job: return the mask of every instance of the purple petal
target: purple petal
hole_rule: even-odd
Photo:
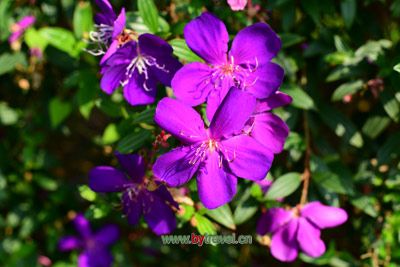
[[[153,172],[156,177],[160,180],[166,182],[170,186],[175,187],[180,186],[184,184],[192,178],[198,169],[198,164],[190,164],[190,153],[192,152],[190,147],[179,147],[167,153],[162,155],[158,158],[153,166]]]
[[[158,235],[167,234],[172,232],[176,227],[176,219],[171,207],[168,206],[165,201],[156,194],[150,191],[145,191],[144,205],[143,210],[145,219],[152,231]]]
[[[117,40],[113,40],[103,57],[102,57],[100,61],[100,65],[103,65],[118,49],[119,45],[119,41]],[[116,89],[108,89],[108,92],[111,92],[115,90]],[[107,85],[104,86],[107,87]],[[116,85],[117,87],[119,86],[117,85]],[[122,73],[122,70],[121,71]]]
[[[61,238],[58,244],[58,249],[62,251],[67,251],[74,250],[82,248],[82,244],[81,240],[74,236],[66,236],[62,238]]]
[[[281,261],[285,262],[289,262],[294,261],[297,257],[298,253],[298,249],[299,249],[297,240],[298,220],[294,219],[288,222],[285,226],[281,227],[273,234],[271,242],[271,254],[276,258]]]
[[[251,132],[251,136],[260,143],[266,147],[272,152],[276,154],[281,152],[283,149],[285,141],[289,133],[289,129],[285,122],[283,121],[277,116],[271,113],[262,113],[254,116],[254,121]]]
[[[191,106],[196,106],[202,103],[204,103],[211,90],[215,87],[213,85],[210,81],[212,73],[212,69],[208,65],[201,63],[189,63],[183,67],[177,72],[172,80],[172,88],[177,99]]]
[[[301,216],[308,219],[310,221],[316,226],[321,229],[335,227],[342,224],[346,221],[348,217],[346,211],[340,208],[328,206],[324,205],[317,201],[315,201],[307,204],[302,208],[301,212]]]
[[[95,241],[104,246],[109,246],[116,242],[118,240],[119,236],[119,230],[117,226],[115,225],[107,225],[99,230],[95,235]]]
[[[224,79],[220,80],[220,85],[218,89],[219,90],[212,90],[209,95],[207,99],[207,101],[206,114],[209,121],[212,121],[214,115],[221,104],[223,100],[234,84],[234,83],[231,77],[225,77]]]
[[[287,105],[291,103],[292,102],[292,98],[288,95],[279,91],[276,91],[276,92],[267,98],[263,99],[257,101],[257,104],[255,109],[255,113],[259,113],[269,111],[275,108]]]
[[[259,235],[264,235],[268,233],[273,233],[276,231],[285,224],[292,218],[292,216],[291,212],[286,210],[282,208],[270,208],[267,212],[263,214],[258,222],[257,226],[257,230],[256,230]]]
[[[35,23],[36,19],[35,16],[26,16],[21,19],[21,20],[16,23],[20,28],[21,29],[25,29],[31,26]]]
[[[134,154],[122,154],[118,152],[115,154],[118,159],[119,163],[123,169],[130,177],[136,183],[141,183],[144,177],[145,173],[145,164],[144,160],[140,155]]]
[[[236,193],[237,189],[237,178],[233,175],[230,174],[225,171],[219,160],[219,154],[215,151],[209,153],[208,158],[204,161],[204,165],[200,169],[199,174],[197,178],[197,185],[198,189],[199,197],[204,206],[209,209],[213,209],[223,205],[229,202],[233,197]]]
[[[78,261],[77,263],[78,267],[90,267],[93,266],[89,264],[91,264],[89,257],[90,259],[89,253],[86,251],[85,251],[78,256]]]
[[[163,98],[158,104],[155,113],[154,121],[162,128],[173,135],[176,138],[185,143],[191,144],[196,142],[205,140],[207,136],[204,126],[204,123],[200,115],[192,108],[180,102],[180,101],[169,98]]]
[[[212,137],[218,139],[224,136],[228,136],[234,133],[243,129],[244,125],[249,118],[253,111],[255,107],[256,103],[256,98],[250,94],[234,87],[232,87],[222,102],[215,114],[210,125],[210,130]]]
[[[112,6],[109,2],[108,0],[95,0],[96,5],[98,6],[101,12],[101,13],[96,14],[94,18],[96,24],[101,25],[99,24],[113,25],[114,20],[116,19],[116,15],[114,11],[113,10]]]
[[[126,213],[128,222],[132,225],[136,225],[139,221],[143,211],[143,209],[142,194],[140,193],[136,195],[133,195],[132,192],[126,191],[122,194],[122,199],[123,211],[125,215]]]
[[[234,174],[245,179],[256,180],[264,179],[268,172],[272,164],[273,158],[273,153],[258,143],[255,139],[245,135],[241,135],[232,137],[221,142],[222,146],[222,152],[229,167]]]
[[[122,33],[125,28],[126,21],[126,17],[125,10],[126,9],[122,8],[120,13],[115,21],[114,20],[113,27],[113,31],[112,38],[115,39]]]
[[[243,29],[237,34],[232,43],[232,46],[230,51],[230,55],[234,57],[236,64],[247,64],[248,62],[252,62],[257,61],[259,65],[264,64],[272,59],[279,51],[281,47],[281,42],[277,34],[272,30],[268,24],[262,23],[257,23]]]
[[[99,166],[92,169],[89,174],[89,186],[93,191],[98,192],[115,192],[122,191],[127,184],[130,184],[130,181],[126,179],[125,174],[121,171],[112,167],[108,166]]]
[[[145,105],[153,103],[155,101],[156,93],[156,80],[151,75],[147,81],[144,74],[139,74],[137,70],[136,70],[133,75],[128,82],[124,87],[123,92],[124,97],[130,105],[134,106],[141,105]]]
[[[284,76],[284,72],[283,68],[274,63],[268,62],[262,65],[261,65],[253,72],[251,74],[247,79],[253,82],[251,85],[247,86],[247,90],[259,99],[263,99],[268,97],[274,93],[278,89],[282,83]]]
[[[125,68],[124,64],[119,66],[114,66],[106,68],[104,68],[105,72],[104,72],[100,82],[100,86],[103,91],[108,94],[112,94],[120,85],[120,81],[124,78],[125,74]]]
[[[85,238],[89,238],[92,234],[89,222],[82,214],[77,214],[73,221],[74,225],[76,229],[80,234],[81,236]]]
[[[108,250],[101,247],[95,247],[86,250],[78,256],[78,267],[111,267],[113,259],[112,254]]]
[[[229,38],[227,30],[223,22],[210,13],[206,12],[201,15],[187,24],[184,29],[184,36],[188,46],[208,63],[213,64],[218,64],[225,63],[227,59],[226,53],[227,54]]]
[[[315,258],[319,257],[324,254],[326,248],[324,242],[320,238],[320,230],[307,221],[309,220],[303,218],[299,218],[299,224],[297,238],[298,243],[302,251],[309,256]]]
[[[168,190],[167,187],[160,183],[157,183],[158,188],[154,191],[152,192],[155,194],[166,202],[178,209],[179,209],[179,205],[173,198],[171,194]]]

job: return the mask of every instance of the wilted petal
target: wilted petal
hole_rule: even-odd
[[[274,57],[275,57],[281,47],[281,42],[277,34],[272,30],[268,24],[264,23],[257,23],[243,29],[237,34],[232,43],[230,55],[234,57],[236,64],[246,64],[249,62],[254,63],[256,59],[259,65],[264,64]]]
[[[62,238],[61,238],[58,244],[58,246],[59,250],[63,251],[67,251],[74,250],[82,248],[82,243],[80,239],[74,236],[66,236]]]
[[[314,258],[319,257],[324,254],[326,248],[324,242],[320,238],[320,230],[307,221],[309,220],[303,218],[299,218],[299,222],[297,238],[298,243],[302,251],[309,256]]]
[[[234,87],[232,87],[226,96],[223,100],[220,106],[213,117],[212,121],[210,125],[210,130],[213,138],[220,138],[223,136],[228,136],[234,133],[243,129],[244,125],[254,110],[256,103],[256,98],[250,94]]]
[[[298,220],[292,219],[284,226],[280,228],[273,234],[271,242],[271,254],[276,258],[281,261],[285,262],[289,262],[293,261],[297,258],[298,252],[298,243],[296,238],[297,236],[298,224]]]
[[[154,119],[157,124],[162,128],[184,143],[194,143],[200,141],[205,140],[207,136],[204,126],[204,123],[200,115],[192,108],[188,106],[177,100],[169,98],[163,98],[158,104],[156,110]]]
[[[134,182],[139,183],[143,180],[145,173],[145,164],[144,160],[140,155],[134,154],[122,154],[118,152],[115,154],[118,159],[119,163],[124,170],[130,177]]]
[[[176,227],[176,219],[174,214],[171,208],[166,204],[165,200],[161,198],[153,192],[149,191],[144,192],[144,200],[143,211],[144,217],[149,226],[152,230],[152,231],[158,235],[167,234],[172,232]]]
[[[123,190],[125,185],[129,184],[131,182],[125,178],[125,174],[119,170],[109,166],[99,166],[92,169],[89,174],[89,186],[93,191],[98,192],[117,192]]]
[[[292,102],[292,98],[288,95],[279,91],[276,91],[276,92],[267,98],[258,100],[256,105],[255,112],[255,113],[259,113],[269,111],[275,108],[287,105],[291,103]]]
[[[204,206],[209,209],[213,209],[223,205],[229,202],[233,197],[236,193],[237,178],[233,175],[226,172],[223,167],[220,161],[219,156],[217,152],[212,152],[211,151],[200,170],[197,179],[197,185],[198,189],[199,197]]]
[[[188,46],[208,63],[215,64],[226,62],[226,55],[228,47],[229,36],[226,28],[223,22],[210,13],[206,12],[200,16],[189,22],[184,29],[184,36]]]
[[[289,129],[285,122],[277,116],[271,113],[262,113],[255,116],[251,132],[251,136],[260,143],[266,147],[272,152],[276,154],[282,152],[285,141],[289,133]]]
[[[184,184],[192,178],[196,172],[198,168],[198,164],[190,164],[191,157],[190,157],[192,150],[188,147],[179,147],[167,153],[162,155],[158,158],[153,166],[153,172],[156,177],[160,180],[166,182],[170,186],[175,187],[180,186]]]
[[[258,67],[247,79],[247,82],[250,82],[252,84],[247,86],[247,90],[255,96],[260,99],[266,98],[270,96],[279,88],[282,83],[284,75],[284,69],[277,64],[270,62],[268,62]]]
[[[285,224],[292,218],[291,212],[286,210],[282,208],[270,208],[267,212],[263,214],[258,222],[257,227],[257,233],[260,235],[264,235],[268,233],[273,233],[276,231]]]
[[[99,230],[95,235],[95,241],[104,246],[109,246],[117,241],[119,237],[119,230],[117,226],[115,225],[107,225]]]
[[[76,229],[80,234],[82,237],[87,238],[91,236],[91,230],[89,222],[82,214],[77,214],[73,221],[74,224]]]
[[[308,219],[310,221],[315,225],[321,229],[335,227],[342,224],[346,221],[348,217],[346,211],[340,208],[328,206],[324,205],[317,201],[306,204],[301,210],[301,216]]]
[[[201,63],[189,63],[183,67],[177,72],[172,80],[172,88],[176,97],[183,102],[191,106],[196,106],[204,102],[212,89],[214,85],[210,81],[212,73],[212,69],[208,65]]]
[[[222,146],[222,151],[229,167],[234,174],[245,179],[258,180],[265,178],[272,164],[274,154],[271,151],[264,147],[253,138],[246,135],[237,135],[221,142]]]
[[[230,5],[231,9],[235,11],[242,10],[244,9],[247,3],[247,0],[228,0],[228,4]]]

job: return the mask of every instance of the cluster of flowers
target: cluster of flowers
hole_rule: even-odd
[[[228,51],[229,35],[223,22],[207,11],[188,23],[184,29],[184,36],[189,48],[205,61],[183,65],[173,55],[173,49],[166,41],[153,34],[139,34],[125,27],[126,21],[125,8],[117,16],[108,0],[94,0],[101,11],[95,17],[95,31],[89,35],[96,48],[89,52],[101,56],[101,89],[109,95],[122,85],[124,98],[131,105],[144,105],[155,103],[157,83],[172,87],[176,99],[166,97],[158,102],[154,120],[164,130],[181,142],[180,146],[158,157],[154,164],[137,155],[124,155],[116,153],[121,169],[108,166],[97,166],[89,173],[89,187],[96,192],[122,192],[123,212],[130,224],[136,225],[142,216],[155,234],[160,235],[172,232],[176,227],[175,210],[180,209],[165,185],[179,188],[195,176],[200,200],[208,210],[217,208],[231,201],[236,194],[238,177],[250,180],[262,185],[276,154],[281,152],[289,132],[287,125],[270,110],[289,104],[292,98],[278,90],[283,80],[284,71],[278,64],[271,62],[281,48],[281,41],[275,32],[265,23],[259,23],[246,27],[237,34]],[[278,208],[269,209],[260,220],[256,231],[261,235],[272,233],[271,254],[281,261],[292,261],[296,259],[299,250],[312,257],[318,257],[324,253],[326,247],[320,237],[320,229],[340,225],[347,220],[347,215],[343,209],[325,206],[316,201],[290,209]],[[60,250],[80,249],[84,251],[79,257],[79,266],[109,266],[113,260],[108,248],[117,238],[118,230],[113,226],[108,226],[93,235],[84,216],[79,215],[73,220],[82,238],[66,237],[60,241]],[[209,124],[205,123],[200,114],[193,108],[206,102],[206,116]],[[234,10],[243,8],[247,1],[228,1]],[[25,26],[33,22],[29,20],[20,23]],[[20,28],[14,35],[21,34]]]

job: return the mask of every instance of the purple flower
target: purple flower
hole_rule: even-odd
[[[97,233],[92,233],[89,223],[82,214],[78,214],[73,221],[76,229],[80,235],[79,237],[73,236],[64,236],[59,242],[58,246],[61,251],[80,250],[82,251],[78,258],[78,267],[106,267],[111,266],[113,259],[112,255],[109,250],[110,246],[117,241],[119,234],[118,228],[114,225],[109,225],[102,228]]]
[[[326,248],[324,242],[320,239],[321,229],[335,227],[345,222],[348,218],[347,213],[343,209],[324,205],[317,201],[313,201],[301,207],[296,207],[291,210],[286,210],[282,208],[270,208],[260,219],[257,226],[257,233],[261,235],[268,233],[272,233],[271,248],[271,254],[276,258],[282,261],[287,262],[294,261],[297,257],[299,249],[310,257],[319,257],[325,252]]]
[[[112,94],[121,84],[123,87],[123,95],[130,105],[143,105],[153,103],[156,96],[156,87],[158,82],[170,87],[171,80],[176,71],[182,66],[177,59],[172,56],[172,47],[162,39],[152,34],[141,34],[137,42],[133,41],[129,41],[120,48],[103,64],[101,72],[103,76],[101,80],[101,89],[108,94]]]
[[[159,157],[153,167],[154,174],[171,186],[179,186],[185,183],[197,173],[197,184],[200,200],[209,209],[216,208],[230,201],[236,192],[237,177],[253,180],[260,180],[265,177],[272,163],[274,154],[268,147],[262,145],[255,139],[241,131],[252,114],[256,105],[256,98],[249,93],[239,89],[232,87],[216,112],[208,129],[206,129],[200,115],[192,108],[175,99],[165,98],[160,101],[156,109],[155,120],[163,129],[169,132],[183,143],[183,145]],[[264,143],[271,143],[280,142],[280,138],[273,137],[269,140],[263,140]],[[277,131],[276,135],[281,134]]]
[[[242,10],[244,9],[247,3],[247,0],[229,0],[227,1],[231,8],[231,9],[235,11]]]
[[[36,19],[34,16],[26,16],[16,23],[12,25],[11,29],[12,33],[9,38],[8,41],[10,44],[13,43],[19,39],[26,30],[26,29],[30,27],[35,23]]]
[[[100,9],[100,13],[97,13],[94,18],[95,24],[94,26],[95,30],[90,33],[90,40],[97,45],[97,49],[89,50],[87,51],[96,56],[104,55],[101,60],[101,64],[105,62],[126,40],[126,39],[130,39],[129,35],[124,32],[126,21],[126,17],[125,10],[123,7],[118,17],[115,13],[111,5],[108,0],[95,0],[95,2]]]
[[[122,197],[123,212],[127,215],[128,222],[133,225],[137,224],[142,215],[153,232],[158,235],[167,234],[173,231],[176,227],[176,221],[174,213],[169,205],[172,205],[178,208],[178,204],[173,199],[171,195],[165,186],[159,183],[150,182],[145,177],[145,166],[143,158],[138,155],[125,155],[117,153],[116,155],[123,170],[121,171],[109,166],[99,166],[92,169],[89,174],[89,185],[92,190],[98,192],[123,192]]]
[[[282,83],[284,72],[280,66],[269,61],[280,51],[281,43],[279,38],[266,23],[257,23],[240,31],[233,41],[230,51],[228,52],[229,35],[223,22],[210,13],[204,13],[186,25],[184,35],[188,46],[197,54],[204,59],[205,63],[191,63],[186,65],[178,71],[172,81],[172,87],[177,98],[193,107],[207,101],[207,118],[211,120],[217,108],[231,87],[234,86],[247,91],[259,99],[267,98],[277,90]]]

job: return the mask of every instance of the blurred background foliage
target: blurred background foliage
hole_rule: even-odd
[[[327,204],[345,208],[349,214],[349,221],[341,227],[324,232],[323,237],[329,248],[324,256],[315,260],[302,255],[292,266],[400,266],[400,127],[400,0],[301,0],[252,0],[244,12],[232,12],[224,0],[172,0],[140,1],[143,7],[139,11],[137,1],[111,1],[117,10],[124,5],[129,10],[128,25],[138,32],[152,32],[168,40],[183,63],[199,60],[187,47],[182,37],[183,28],[188,21],[207,9],[223,20],[232,36],[244,27],[258,21],[268,22],[282,39],[283,48],[276,60],[285,68],[286,76],[281,90],[291,95],[294,100],[291,106],[275,111],[289,123],[291,131],[283,153],[276,158],[268,178],[276,180],[269,192],[264,194],[258,185],[241,180],[238,194],[231,204],[210,212],[198,205],[194,184],[189,184],[190,194],[185,196],[179,189],[173,192],[180,199],[182,208],[177,216],[179,228],[173,234],[187,234],[193,232],[250,234],[254,236],[253,245],[233,246],[162,246],[160,238],[151,233],[143,222],[141,227],[130,227],[122,216],[118,196],[94,194],[87,186],[87,172],[97,164],[116,165],[112,151],[148,153],[159,131],[153,121],[154,105],[146,107],[132,107],[124,102],[120,90],[109,97],[100,91],[98,60],[84,51],[88,34],[93,24],[94,4],[88,1],[62,0],[0,0],[0,266],[48,266],[50,260],[57,267],[76,266],[77,253],[59,253],[56,247],[59,237],[74,231],[70,221],[76,212],[84,212],[96,229],[106,222],[116,222],[121,228],[121,239],[113,249],[116,266],[141,266],[146,265],[175,266],[284,266],[269,255],[267,238],[255,237],[255,225],[263,209],[280,204],[273,199],[285,198],[285,204],[298,204],[306,148],[311,151],[311,178],[310,199],[317,199]],[[7,41],[13,23],[29,13],[38,17],[34,27],[27,31],[22,41],[11,46]],[[33,47],[43,50],[43,58],[29,52]],[[158,93],[158,99],[172,92],[161,88]]]

